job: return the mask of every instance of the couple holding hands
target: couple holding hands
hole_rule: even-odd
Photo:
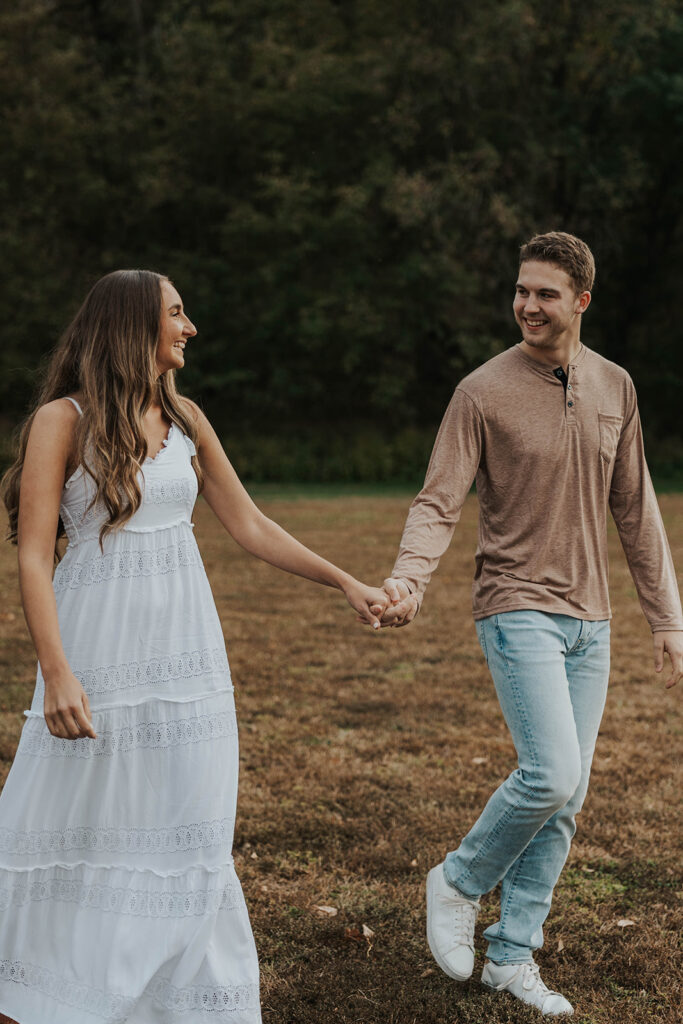
[[[202,409],[176,392],[175,379],[195,330],[171,281],[149,271],[116,271],[96,283],[54,352],[38,400],[22,431],[17,459],[2,481],[12,539],[18,542],[21,598],[38,657],[36,689],[0,801],[0,1010],[21,1024],[48,1020],[56,1024],[171,1024],[180,1014],[187,1024],[260,1022],[257,954],[231,853],[237,792],[237,732],[234,698],[220,622],[192,530],[191,514],[199,490],[224,527],[247,551],[284,570],[342,590],[362,621],[374,627],[406,625],[413,619],[474,481],[481,510],[472,597],[476,629],[517,754],[517,765],[489,799],[478,819],[427,878],[427,938],[436,963],[454,980],[473,974],[475,926],[481,897],[502,882],[500,918],[483,933],[489,945],[481,982],[554,1016],[574,1012],[568,999],[546,987],[533,960],[585,795],[609,676],[607,509],[611,509],[653,638],[656,671],[670,658],[669,688],[683,675],[683,617],[672,560],[645,460],[634,386],[626,372],[582,344],[580,334],[594,279],[594,259],[584,241],[555,231],[522,245],[512,308],[522,339],[459,382],[439,430],[422,490],[411,504],[394,569],[381,590],[365,586],[302,545],[259,511],[245,492]],[[57,539],[65,533],[69,544],[53,573]]]

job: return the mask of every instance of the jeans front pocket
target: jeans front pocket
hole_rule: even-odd
[[[600,443],[600,455],[603,460],[609,463],[615,458],[624,417],[598,412]]]

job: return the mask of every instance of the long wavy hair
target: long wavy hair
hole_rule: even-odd
[[[20,429],[17,458],[0,482],[0,492],[9,514],[8,540],[16,544],[21,478],[30,429],[38,409],[50,401],[81,391],[83,412],[76,427],[77,460],[94,481],[98,489],[92,503],[102,502],[110,515],[100,531],[100,547],[106,534],[124,525],[141,506],[140,467],[148,453],[142,418],[155,398],[166,416],[196,442],[197,429],[175,386],[175,371],[169,370],[157,378],[156,359],[162,307],[161,283],[168,278],[148,270],[118,270],[104,276],[95,284],[55,348],[43,374],[43,382],[32,410]],[[203,477],[196,455],[191,460],[201,489]],[[65,533],[61,518],[55,541],[55,560],[59,559],[57,542]]]

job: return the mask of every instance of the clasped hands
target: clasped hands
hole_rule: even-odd
[[[371,625],[376,629],[383,627],[396,627],[408,624],[415,616],[419,609],[419,597],[411,593],[406,582],[401,579],[389,578],[384,581],[383,589],[362,587],[362,595],[346,593],[347,598],[358,613],[358,621],[366,625]]]

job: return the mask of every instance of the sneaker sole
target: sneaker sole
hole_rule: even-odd
[[[467,981],[472,976],[473,970],[465,974],[457,973],[451,968],[438,951],[435,940],[433,939],[431,926],[432,918],[431,907],[435,898],[434,885],[432,880],[433,872],[442,869],[440,864],[428,873],[426,885],[427,923],[426,931],[429,948],[436,963],[445,974],[454,980],[461,981]]]

